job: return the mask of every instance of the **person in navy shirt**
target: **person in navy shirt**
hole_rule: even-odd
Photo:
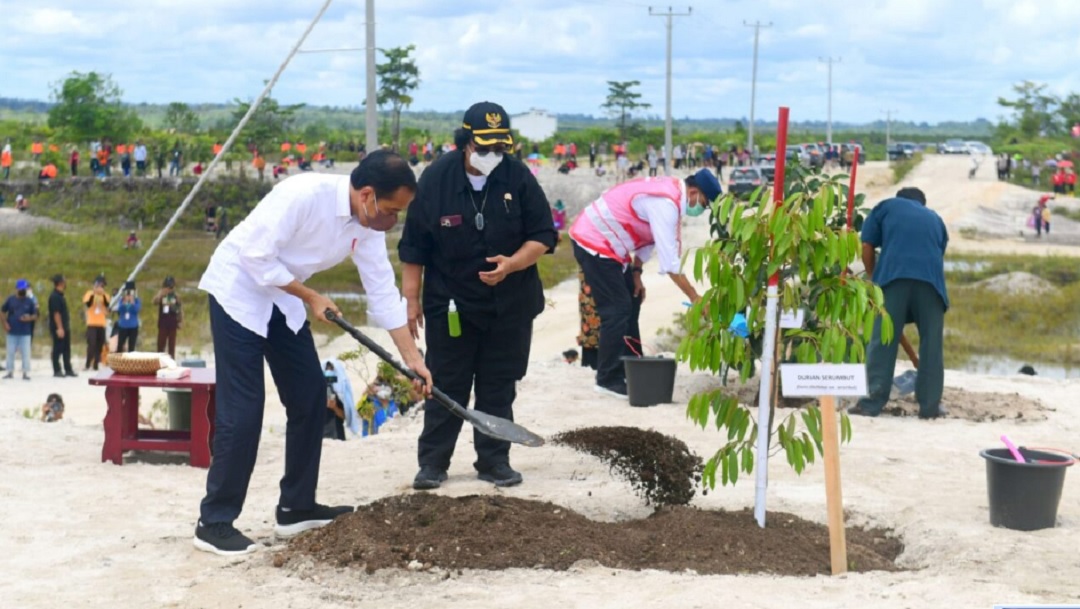
[[[867,351],[868,395],[848,412],[877,417],[890,397],[899,339],[905,324],[915,322],[919,335],[919,366],[916,389],[920,418],[936,418],[945,414],[940,405],[943,389],[943,339],[944,317],[949,305],[944,278],[944,256],[948,241],[947,229],[940,216],[926,207],[926,195],[918,188],[903,188],[893,198],[885,200],[872,210],[862,227],[863,261],[867,272],[883,291],[886,311],[894,323],[895,339],[886,345],[881,340],[879,319]]]
[[[3,378],[8,379],[13,378],[14,370],[14,359],[16,351],[21,352],[23,376],[23,380],[29,380],[31,341],[33,330],[33,324],[39,315],[35,301],[28,294],[30,283],[25,279],[19,279],[16,283],[16,294],[8,297],[0,309],[4,326],[7,336],[7,373]]]

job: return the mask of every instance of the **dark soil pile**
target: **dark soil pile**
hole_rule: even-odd
[[[630,481],[633,488],[645,499],[647,504],[664,505],[685,505],[689,503],[701,478],[702,460],[696,455],[679,439],[653,431],[630,427],[587,427],[554,436],[553,441],[597,457],[610,466],[614,472]]]
[[[687,507],[662,508],[647,519],[617,523],[600,523],[554,504],[499,496],[449,497],[426,493],[387,497],[335,520],[328,526],[299,536],[273,558],[278,568],[310,558],[333,567],[358,567],[370,573],[383,568],[430,569],[483,569],[536,568],[566,570],[579,560],[592,560],[608,567],[633,570],[656,569],[677,572],[691,570],[703,574],[765,573],[804,576],[830,573],[828,528],[788,514],[771,512],[766,529],[758,528],[750,509],[738,512],[704,511]],[[882,530],[847,529],[849,566],[853,571],[898,570],[894,561],[903,549],[902,543]]]

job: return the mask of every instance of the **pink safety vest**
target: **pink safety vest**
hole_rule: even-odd
[[[570,237],[581,246],[602,256],[628,264],[635,251],[654,243],[651,226],[637,215],[632,206],[633,198],[640,196],[662,197],[672,201],[681,215],[682,190],[679,178],[667,177],[640,178],[625,182],[605,192],[576,218],[569,231]],[[681,257],[681,235],[677,232],[678,249]]]

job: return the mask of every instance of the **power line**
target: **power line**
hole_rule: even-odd
[[[758,54],[759,36],[761,28],[768,28],[773,26],[772,21],[767,24],[763,24],[759,21],[755,21],[753,24],[743,21],[744,26],[754,28],[754,39],[752,77],[751,98],[748,134],[748,149],[753,155],[754,147],[754,132],[757,70],[758,62]]]
[[[833,64],[842,62],[842,58],[835,58],[831,57],[825,58],[819,58],[819,61],[828,65],[828,83],[827,138],[827,142],[831,147],[832,141],[832,72]]]
[[[669,5],[666,13],[656,12],[650,5],[649,10],[649,16],[662,16],[666,18],[667,41],[666,46],[666,92],[665,115],[665,142],[664,147],[665,175],[671,175],[671,168],[673,164],[672,123],[671,107],[672,59],[672,33],[673,27],[672,18],[678,16],[690,16],[693,7],[687,7],[686,13],[675,13]]]

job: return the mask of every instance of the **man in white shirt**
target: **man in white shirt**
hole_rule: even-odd
[[[638,312],[645,293],[640,276],[642,265],[655,251],[661,273],[669,276],[692,303],[700,299],[696,290],[681,270],[681,245],[680,224],[682,216],[699,216],[721,193],[720,183],[710,169],[703,169],[683,180],[673,177],[641,178],[622,183],[606,191],[583,211],[572,224],[569,233],[574,245],[574,252],[594,299],[601,324],[595,389],[600,393],[621,398],[627,398],[625,375],[621,357],[632,354],[623,339],[636,334]]]
[[[325,380],[303,305],[307,304],[318,321],[326,322],[325,310],[340,311],[329,298],[303,285],[310,276],[352,257],[367,295],[369,321],[388,330],[404,361],[423,378],[430,390],[431,378],[407,326],[406,302],[400,296],[386,249],[384,232],[392,228],[414,197],[417,185],[414,173],[402,157],[388,151],[374,151],[347,176],[307,173],[285,180],[275,187],[217,248],[198,287],[208,292],[217,375],[214,456],[207,478],[207,494],[202,501],[194,541],[198,549],[222,555],[247,554],[257,545],[232,525],[242,509],[258,448],[265,402],[263,360],[267,362],[287,413],[285,469],[276,516],[276,535],[286,537],[329,523],[333,518],[353,510],[352,506],[330,507],[315,503],[326,408]]]
[[[136,164],[137,175],[141,177],[145,175],[146,171],[147,149],[142,140],[137,140],[133,155],[134,160]]]

